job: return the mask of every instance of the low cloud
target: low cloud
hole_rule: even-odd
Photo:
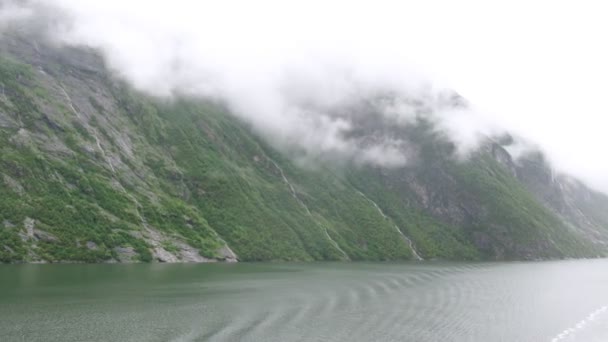
[[[33,9],[23,5],[21,2],[11,1],[6,1],[0,4],[0,33],[2,33],[12,25],[19,22],[29,19],[34,15]]]
[[[606,52],[596,48],[607,28],[598,8],[557,4],[547,7],[522,1],[494,4],[472,0],[459,2],[432,0],[423,2],[365,1],[221,1],[132,1],[30,0],[7,2],[0,9],[0,29],[15,22],[39,22],[45,17],[45,32],[62,44],[90,46],[101,51],[111,68],[139,89],[157,96],[171,96],[177,93],[220,98],[228,104],[232,111],[277,146],[303,160],[333,159],[337,156],[360,163],[391,167],[405,165],[410,157],[407,142],[395,137],[374,135],[365,137],[353,134],[357,127],[357,117],[348,113],[351,103],[390,94],[399,99],[379,107],[383,119],[396,125],[409,125],[420,115],[426,115],[452,140],[463,155],[476,147],[482,137],[508,130],[539,145],[560,169],[573,174],[608,192],[608,163],[602,156],[606,141],[602,117],[608,109],[601,92],[608,76]],[[444,91],[453,88],[476,106],[445,105],[452,95]],[[413,106],[412,98],[422,102]]]

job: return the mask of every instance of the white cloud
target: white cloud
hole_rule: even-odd
[[[0,4],[0,33],[2,33],[7,27],[16,22],[22,21],[28,19],[33,15],[33,11],[29,8],[22,6],[15,1],[5,0],[6,1]]]
[[[455,89],[476,106],[476,112],[439,113],[441,127],[465,147],[475,143],[478,135],[502,127],[538,144],[558,167],[608,192],[608,159],[602,157],[608,140],[605,130],[608,105],[603,98],[608,77],[608,52],[603,43],[608,26],[604,1],[488,1],[464,0],[390,1],[386,0],[284,1],[216,1],[34,0],[29,3],[59,8],[74,20],[61,35],[67,42],[85,44],[102,49],[113,67],[139,87],[164,96],[177,89],[201,94],[222,96],[230,102],[234,110],[260,130],[285,143],[296,141],[311,153],[345,153],[373,162],[385,163],[380,157],[393,155],[398,142],[383,141],[362,152],[340,136],[350,123],[328,116],[321,110],[347,101],[348,96],[383,87],[411,92],[419,91],[420,82],[428,76],[437,84]],[[389,157],[387,164],[401,163],[406,159]],[[313,101],[320,109],[300,105]]]

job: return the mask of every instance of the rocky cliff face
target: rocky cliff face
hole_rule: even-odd
[[[465,162],[455,157],[455,147],[421,116],[404,128],[374,118],[377,100],[357,104],[347,110],[359,112],[358,126],[352,132],[360,143],[388,136],[408,140],[404,152],[414,161],[398,169],[323,163],[313,169],[296,166],[289,157],[278,152],[220,105],[196,99],[158,100],[136,92],[111,74],[95,51],[52,47],[35,39],[13,34],[0,38],[0,262],[132,262],[136,261],[195,262],[250,260],[386,260],[409,259],[522,259],[605,256],[608,238],[608,199],[569,177],[554,175],[539,153],[514,162],[503,144],[490,141]],[[465,104],[457,97],[448,97],[443,105],[460,106]]]
[[[589,188],[581,182],[574,178],[566,175],[556,173],[546,161],[542,153],[531,153],[518,161],[515,165],[518,179],[528,188],[538,201],[548,208],[566,224],[569,230],[582,235],[596,246],[598,250],[604,250],[607,245],[606,227],[608,226],[608,214],[606,210],[608,203],[606,196]]]

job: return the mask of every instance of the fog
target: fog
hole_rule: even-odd
[[[234,113],[246,121],[278,147],[287,150],[296,149],[311,159],[337,156],[388,167],[408,163],[405,142],[388,137],[376,139],[370,144],[345,135],[354,124],[347,116],[334,116],[334,111],[357,99],[388,92],[408,98],[422,99],[439,128],[455,141],[463,156],[475,147],[481,137],[506,130],[542,148],[556,167],[608,193],[608,158],[604,158],[604,148],[608,142],[604,129],[608,105],[603,97],[606,89],[608,52],[602,42],[608,27],[602,2],[518,1],[501,2],[464,0],[460,1],[249,1],[132,1],[33,0],[29,1],[4,1],[0,14],[0,30],[11,25],[45,22],[47,34],[61,44],[86,45],[100,50],[112,69],[139,89],[158,96],[168,97],[178,93],[214,97],[225,101]],[[382,109],[382,115],[400,125],[411,124],[417,110],[405,101]],[[440,104],[446,89],[452,89],[467,99],[471,107],[454,109]]]

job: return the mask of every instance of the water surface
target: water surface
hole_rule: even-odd
[[[129,265],[0,265],[0,341],[256,341],[265,342],[282,341],[548,341],[608,341],[608,260],[529,263],[417,263],[385,264],[340,263],[298,264],[176,265],[154,264]]]

